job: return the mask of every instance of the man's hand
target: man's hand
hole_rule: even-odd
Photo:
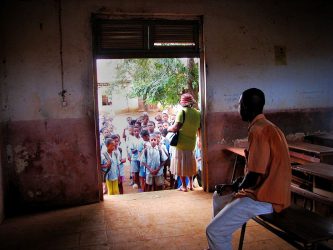
[[[241,198],[248,197],[245,192],[244,190],[241,190],[235,194],[234,197],[237,198]]]

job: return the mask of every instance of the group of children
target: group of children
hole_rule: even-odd
[[[146,112],[140,117],[135,120],[130,117],[127,118],[128,126],[123,130],[121,139],[119,134],[114,133],[114,129],[112,125],[112,120],[105,120],[102,125],[101,134],[101,168],[104,179],[103,188],[104,192],[110,195],[119,194],[123,194],[123,186],[125,175],[125,164],[127,159],[130,163],[131,181],[131,185],[140,192],[164,190],[165,180],[170,169],[170,159],[172,156],[172,149],[167,138],[168,131],[168,127],[174,123],[175,115],[169,115],[166,110],[161,114],[156,115],[154,120],[149,120],[149,116]],[[177,187],[171,172],[169,172],[171,187]],[[198,166],[200,165],[201,157],[196,151]],[[124,148],[120,147],[122,138],[125,145]]]

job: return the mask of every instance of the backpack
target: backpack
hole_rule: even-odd
[[[160,156],[160,163],[163,162],[162,159],[162,153],[163,153],[160,147],[158,147],[159,152]],[[147,158],[148,154],[147,149],[144,149],[144,153],[146,160],[147,162],[148,160],[148,156]]]

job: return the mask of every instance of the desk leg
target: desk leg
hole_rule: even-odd
[[[232,176],[231,181],[231,183],[234,181],[236,170],[238,158],[238,155],[236,155],[235,162],[234,163]]]

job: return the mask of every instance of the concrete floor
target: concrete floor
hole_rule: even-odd
[[[205,229],[211,218],[211,195],[202,191],[196,191],[185,193],[174,190],[170,191],[131,194],[120,196],[110,196],[102,203],[48,212],[16,218],[8,219],[0,226],[0,249],[80,249],[84,250],[93,249],[160,249],[203,249],[207,247],[207,243],[205,235]],[[250,222],[246,233],[244,249],[293,249],[292,247],[254,222]],[[239,239],[239,231],[236,231],[233,240],[235,250]]]

